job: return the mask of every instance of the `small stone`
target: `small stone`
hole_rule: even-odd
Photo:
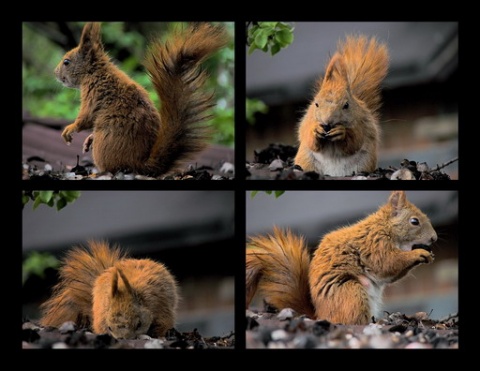
[[[42,328],[38,326],[31,322],[26,322],[22,324],[22,329],[25,330],[33,330],[38,331],[36,330],[41,330]]]
[[[429,349],[433,347],[429,344],[422,343],[418,342],[412,342],[405,346],[406,349]]]
[[[270,163],[269,168],[270,171],[282,170],[284,167],[284,162],[280,159],[276,159]]]
[[[383,326],[375,324],[370,324],[364,327],[363,333],[366,335],[379,335],[383,332],[380,330],[384,327]]]
[[[281,329],[277,330],[275,330],[271,333],[271,337],[273,341],[285,341],[288,337],[288,335],[286,331]]]
[[[285,320],[290,319],[294,317],[296,313],[293,309],[289,308],[283,308],[277,316],[278,319],[281,320]]]
[[[124,174],[124,180],[135,180],[135,174],[131,173],[127,173],[129,174]]]
[[[405,168],[403,168],[396,171],[392,174],[390,179],[393,180],[416,180],[412,172],[409,170]]]
[[[66,321],[68,322],[64,322],[60,327],[59,330],[61,334],[64,334],[75,331],[77,327],[75,323],[72,321]]]
[[[224,177],[219,175],[212,175],[211,181],[212,180],[225,180],[228,179]]]
[[[119,172],[117,173],[116,173],[114,177],[111,179],[118,180],[124,180],[124,176],[125,177],[123,172]]]
[[[417,166],[417,170],[420,172],[428,172],[430,169],[426,162],[421,162],[423,163],[418,163]]]
[[[57,342],[52,345],[52,349],[67,349],[69,348],[67,344],[63,342]]]
[[[352,180],[367,180],[369,179],[365,176],[355,176],[350,179]]]
[[[234,173],[234,165],[232,163],[226,162],[221,166],[220,171],[220,172],[227,173]]]
[[[66,179],[71,179],[71,180],[75,179],[76,174],[73,172],[66,172],[64,175]]]
[[[147,341],[144,346],[145,349],[162,349],[164,348],[163,343],[164,343],[162,340],[158,339],[154,339],[150,341]]]
[[[111,176],[107,175],[101,175],[101,176],[94,178],[97,180],[111,180],[112,178]]]
[[[45,164],[44,169],[44,171],[49,172],[53,170],[53,167],[49,164]]]
[[[293,344],[295,348],[300,349],[311,349],[316,347],[317,343],[317,339],[314,337],[310,335],[301,335],[296,337],[293,341]]]
[[[155,180],[155,178],[142,175],[135,175],[134,179],[137,180]]]

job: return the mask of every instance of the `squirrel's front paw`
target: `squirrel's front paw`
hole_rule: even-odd
[[[89,152],[91,146],[93,142],[93,134],[90,134],[85,140],[83,144],[83,153]]]
[[[68,145],[71,144],[72,138],[73,140],[72,135],[76,130],[75,124],[71,124],[67,126],[66,126],[63,132],[62,131],[62,136],[65,141]]]
[[[329,140],[334,141],[344,140],[346,135],[346,128],[342,125],[336,125],[326,133],[326,136]]]
[[[327,138],[327,134],[321,126],[316,126],[318,127],[315,127],[313,132],[314,136],[315,137],[317,141],[326,140]]]
[[[423,263],[428,264],[433,262],[434,260],[434,256],[433,252],[428,251],[420,248],[420,249],[413,250],[417,252],[420,263]]]

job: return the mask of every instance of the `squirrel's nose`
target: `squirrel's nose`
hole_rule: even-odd
[[[326,132],[330,131],[332,127],[330,124],[331,123],[321,123],[321,125],[322,129]]]
[[[437,241],[437,236],[435,233],[435,235],[431,237],[431,242],[433,243]]]

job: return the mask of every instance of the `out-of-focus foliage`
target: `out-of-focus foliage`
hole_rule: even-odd
[[[260,113],[260,114],[264,114],[268,112],[268,106],[262,101],[258,99],[248,98],[246,100],[246,119],[249,124],[254,125],[256,121],[256,115]]]
[[[59,45],[59,40],[66,38],[53,23],[39,24],[23,23],[23,51],[22,68],[23,90],[23,109],[33,116],[38,117],[65,118],[72,121],[76,118],[79,109],[80,95],[78,90],[65,88],[55,80],[53,70],[64,54],[69,48],[62,49]],[[133,79],[146,88],[154,102],[158,105],[159,101],[152,84],[142,65],[148,42],[156,37],[165,40],[172,28],[184,26],[179,23],[149,22],[141,23],[119,22],[104,22],[102,26],[102,40],[109,55],[116,64]],[[210,75],[207,85],[207,89],[214,92],[217,99],[211,122],[214,128],[213,143],[233,146],[234,140],[234,25],[232,21],[225,23],[232,40],[228,46],[217,53],[204,64]],[[68,26],[78,42],[84,22],[69,22]]]

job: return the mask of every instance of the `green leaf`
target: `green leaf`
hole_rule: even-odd
[[[53,196],[53,191],[40,191],[40,192],[39,196],[43,203],[48,204],[52,198]]]
[[[266,193],[270,195],[272,192],[271,190],[267,191],[263,191]]]
[[[253,50],[254,52],[257,48],[257,47],[255,43],[252,43],[249,48],[248,53],[249,55],[253,53]]]
[[[57,211],[59,211],[64,208],[67,204],[67,200],[66,202],[65,198],[60,198],[57,200],[56,207]]]
[[[281,46],[278,44],[273,44],[271,48],[271,54],[272,56],[276,54],[281,50]]]
[[[253,199],[259,191],[251,191],[251,198]]]
[[[275,191],[275,198],[277,198],[281,196],[285,191]]]
[[[293,42],[294,37],[293,33],[289,30],[279,30],[275,35],[275,40],[283,47],[285,47],[289,45]]]
[[[28,202],[30,199],[27,195],[23,194],[22,197],[22,203],[24,207]]]
[[[258,48],[262,49],[262,50],[267,46],[269,33],[262,30],[259,30],[256,35],[255,38],[255,44],[256,44]]]
[[[60,191],[60,196],[64,198],[68,202],[72,202],[74,201],[80,196],[81,192],[79,191]]]
[[[42,197],[36,197],[36,198],[33,205],[33,210],[35,210],[42,202],[43,204],[43,202],[41,198]]]
[[[259,22],[259,27],[264,29],[266,28],[270,28],[272,29],[276,27],[279,22]]]

